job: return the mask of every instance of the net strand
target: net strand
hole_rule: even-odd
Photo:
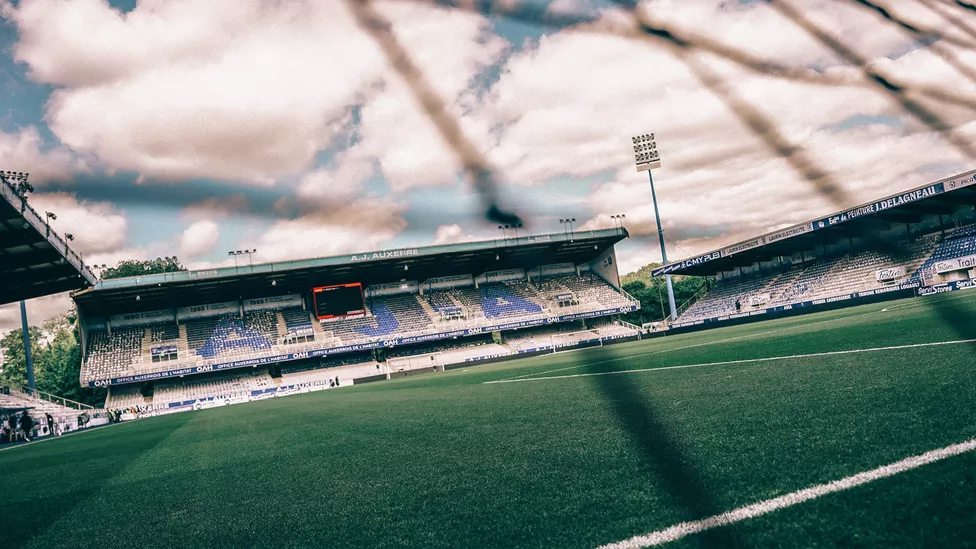
[[[976,48],[976,43],[960,40],[952,36],[941,33],[933,29],[925,29],[918,25],[907,21],[891,11],[887,8],[878,4],[871,0],[850,0],[855,4],[862,6],[867,9],[874,12],[895,26],[918,38],[925,43],[929,45],[940,42],[952,44],[963,48],[970,49]]]
[[[878,14],[886,20],[893,23],[903,30],[915,37],[922,43],[927,45],[929,49],[954,69],[972,82],[976,83],[976,70],[961,61],[955,53],[945,46],[943,42],[952,43],[942,35],[934,34],[930,31],[924,31],[894,16],[883,7],[879,6],[868,0],[854,0],[854,2]],[[960,46],[972,50],[971,45]],[[921,4],[925,5],[925,0],[921,0]]]
[[[373,6],[369,0],[348,0],[351,11],[361,29],[374,39],[391,65],[407,85],[415,99],[420,105],[455,155],[476,192],[480,195],[486,208],[486,217],[494,223],[515,224],[523,222],[515,213],[502,210],[498,202],[498,186],[496,172],[463,131],[458,119],[450,115],[446,103],[430,84],[424,74],[411,58],[407,51],[396,38],[391,25]]]
[[[966,2],[962,0],[956,0],[955,5],[966,10],[972,11],[972,12],[976,13],[976,5],[971,4]]]
[[[976,28],[970,25],[963,20],[948,6],[943,1],[927,0],[916,0],[932,12],[936,13],[959,30],[972,38],[976,39]]]
[[[914,116],[931,130],[937,133],[969,159],[976,159],[976,150],[969,141],[956,135],[953,127],[942,120],[935,112],[930,110],[919,102],[909,97],[902,87],[873,68],[856,52],[829,34],[807,18],[789,2],[775,0],[768,4],[801,28],[823,45],[852,65],[858,66],[869,80],[875,84],[876,89],[886,95],[906,112]]]
[[[484,0],[475,4],[453,0],[407,0],[413,3],[435,5],[480,14],[487,17],[499,17],[522,23],[560,30],[609,35],[632,40],[645,40],[651,38],[665,39],[677,45],[717,55],[753,73],[817,86],[864,87],[873,88],[873,84],[861,74],[830,74],[810,68],[792,67],[763,58],[724,43],[711,37],[684,29],[673,28],[658,22],[626,26],[612,20],[588,15],[546,11],[544,7],[524,2],[501,2],[497,0]],[[908,82],[889,76],[888,80],[905,91],[946,103],[966,108],[976,112],[976,97],[921,83]],[[623,7],[632,16],[635,10],[633,1]]]

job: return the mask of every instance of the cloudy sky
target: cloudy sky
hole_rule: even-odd
[[[899,18],[938,33],[920,39],[850,0],[793,0],[805,21],[845,44],[870,70],[915,90],[903,96],[935,114],[949,131],[907,116],[903,103],[869,83],[858,68],[806,33],[795,19],[763,2],[743,0],[656,0],[642,4],[637,17],[691,38],[810,77],[793,78],[760,73],[700,48],[671,49],[663,41],[634,37],[635,15],[587,0],[561,0],[536,5],[556,18],[579,13],[591,22],[561,29],[404,0],[374,3],[479,152],[495,168],[508,202],[526,217],[529,233],[561,231],[560,217],[575,217],[582,228],[610,227],[610,215],[624,213],[633,238],[617,249],[621,267],[628,271],[660,258],[646,174],[635,172],[629,136],[655,131],[664,163],[654,176],[672,260],[971,168],[976,96],[976,15],[941,0],[877,0]],[[371,36],[362,31],[342,0],[0,0],[0,168],[31,172],[34,208],[57,212],[56,231],[74,233],[76,246],[90,264],[177,255],[192,269],[227,264],[230,249],[257,248],[256,262],[496,237],[498,230],[484,218],[456,159]],[[806,157],[844,192],[827,198],[795,169]],[[66,307],[66,296],[31,302],[35,322]],[[0,308],[0,332],[18,324],[16,308]],[[789,161],[770,146],[774,142],[803,148]],[[935,88],[957,99],[952,105],[923,92]]]

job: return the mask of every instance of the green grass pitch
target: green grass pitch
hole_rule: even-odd
[[[976,436],[976,344],[968,343],[758,361],[747,360],[976,338],[976,291],[866,306],[483,366],[354,387],[137,421],[0,452],[0,548],[431,547],[597,547],[851,475]],[[878,481],[673,542],[672,547],[976,546],[976,452],[970,452]],[[748,362],[603,375],[562,376],[736,361]],[[484,383],[519,378],[531,381]]]

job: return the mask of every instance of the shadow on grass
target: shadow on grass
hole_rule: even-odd
[[[699,519],[726,511],[716,504],[706,488],[704,480],[695,469],[695,465],[686,455],[679,440],[669,430],[668,425],[653,408],[639,389],[633,376],[598,376],[588,377],[599,391],[604,401],[612,411],[618,425],[631,439],[638,448],[645,464],[668,495],[682,509],[685,520]],[[702,532],[697,539],[702,547],[723,548],[736,548],[742,546],[729,528]],[[611,354],[601,348],[597,354],[610,359]],[[593,373],[598,370],[586,368],[587,373]]]
[[[0,532],[0,547],[7,549],[23,547],[57,523],[60,518],[74,512],[84,513],[84,502],[129,466],[164,441],[190,419],[190,414],[178,414],[183,417],[170,419],[164,424],[155,421],[150,425],[137,425],[147,431],[141,436],[125,436],[125,446],[108,443],[106,437],[112,437],[113,429],[101,430],[101,437],[91,437],[99,432],[86,433],[41,444],[14,449],[0,454],[0,468],[3,472],[0,487],[0,518],[3,522]]]

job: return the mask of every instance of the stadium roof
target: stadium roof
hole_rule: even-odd
[[[96,277],[83,263],[81,257],[68,246],[67,242],[48,227],[43,220],[17,192],[10,181],[0,174],[0,267],[0,305],[81,288],[95,284]]]
[[[859,205],[827,216],[778,230],[707,253],[663,266],[652,271],[652,275],[672,274],[706,276],[803,250],[849,238],[862,236],[876,230],[878,222],[897,223],[918,223],[924,214],[950,214],[961,206],[976,206],[976,169],[965,173]]]
[[[484,272],[515,268],[532,268],[548,264],[588,262],[629,235],[621,228],[603,230],[562,233],[363,253],[294,261],[248,265],[242,258],[240,266],[198,271],[187,271],[99,281],[93,287],[75,293],[72,297],[86,315],[102,315],[157,310],[206,303],[214,303],[240,298],[259,298],[306,292],[314,287],[340,283],[359,282],[365,285],[415,280],[422,282],[429,278],[462,274],[480,275]]]

